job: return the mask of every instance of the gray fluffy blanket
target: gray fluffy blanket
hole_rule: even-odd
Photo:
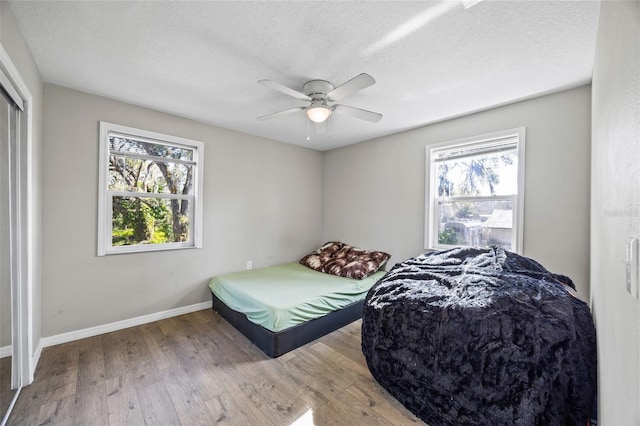
[[[368,366],[376,380],[411,411],[431,425],[585,425],[592,414],[591,410],[596,391],[596,337],[592,318],[588,305],[570,293],[576,288],[568,277],[551,273],[534,260],[495,247],[486,249],[463,248],[425,254],[395,265],[368,293],[363,313],[362,332],[362,347]]]

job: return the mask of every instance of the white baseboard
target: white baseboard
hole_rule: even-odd
[[[34,378],[35,370],[38,364],[43,348],[43,343],[41,338],[38,342],[37,346],[30,360],[29,371],[29,384],[33,383]]]
[[[41,340],[36,351],[39,359],[40,352],[43,348],[95,336],[132,327],[197,311],[211,308],[211,301],[196,304],[150,314],[102,325],[46,337],[41,338]]]
[[[12,355],[12,347],[11,345],[7,345],[9,346],[0,347],[0,358],[3,358],[8,357]]]

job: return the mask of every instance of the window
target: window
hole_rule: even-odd
[[[431,146],[427,146],[425,245],[426,249],[443,249],[461,246],[482,247],[492,245],[498,245],[521,254],[522,248],[525,128],[510,130]]]
[[[201,247],[202,197],[202,180],[204,145],[200,142],[151,132],[105,122],[100,122],[100,173],[98,241],[98,255],[186,248]]]

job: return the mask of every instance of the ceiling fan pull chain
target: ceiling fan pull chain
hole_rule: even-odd
[[[310,128],[309,130],[310,124],[310,120],[311,119],[307,118],[307,138],[306,138],[308,142],[310,139]]]

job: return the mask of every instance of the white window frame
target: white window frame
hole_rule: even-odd
[[[522,255],[523,247],[524,211],[525,152],[525,127],[512,129],[440,143],[426,146],[425,219],[425,238],[424,249],[435,250],[454,248],[459,246],[438,244],[439,204],[445,201],[437,196],[437,180],[435,162],[435,156],[437,152],[457,147],[464,149],[511,137],[517,137],[517,155],[518,159],[517,186],[517,194],[496,196],[447,197],[446,202],[488,200],[492,201],[511,200],[513,204],[513,225],[511,250]]]
[[[204,151],[204,146],[202,142],[111,123],[100,121],[100,149],[98,211],[98,256],[114,254],[159,251],[202,247],[202,223]],[[189,221],[190,225],[188,241],[157,244],[144,244],[117,246],[112,246],[112,197],[117,196],[141,196],[140,192],[114,191],[108,189],[109,159],[109,134],[114,134],[138,140],[146,140],[155,144],[185,147],[193,150],[193,161],[188,162],[194,169],[193,195],[153,193],[147,195],[156,198],[183,199],[192,199]],[[150,159],[157,158],[141,154],[130,154],[126,156],[144,159]],[[185,162],[180,160],[171,159],[172,162]]]

